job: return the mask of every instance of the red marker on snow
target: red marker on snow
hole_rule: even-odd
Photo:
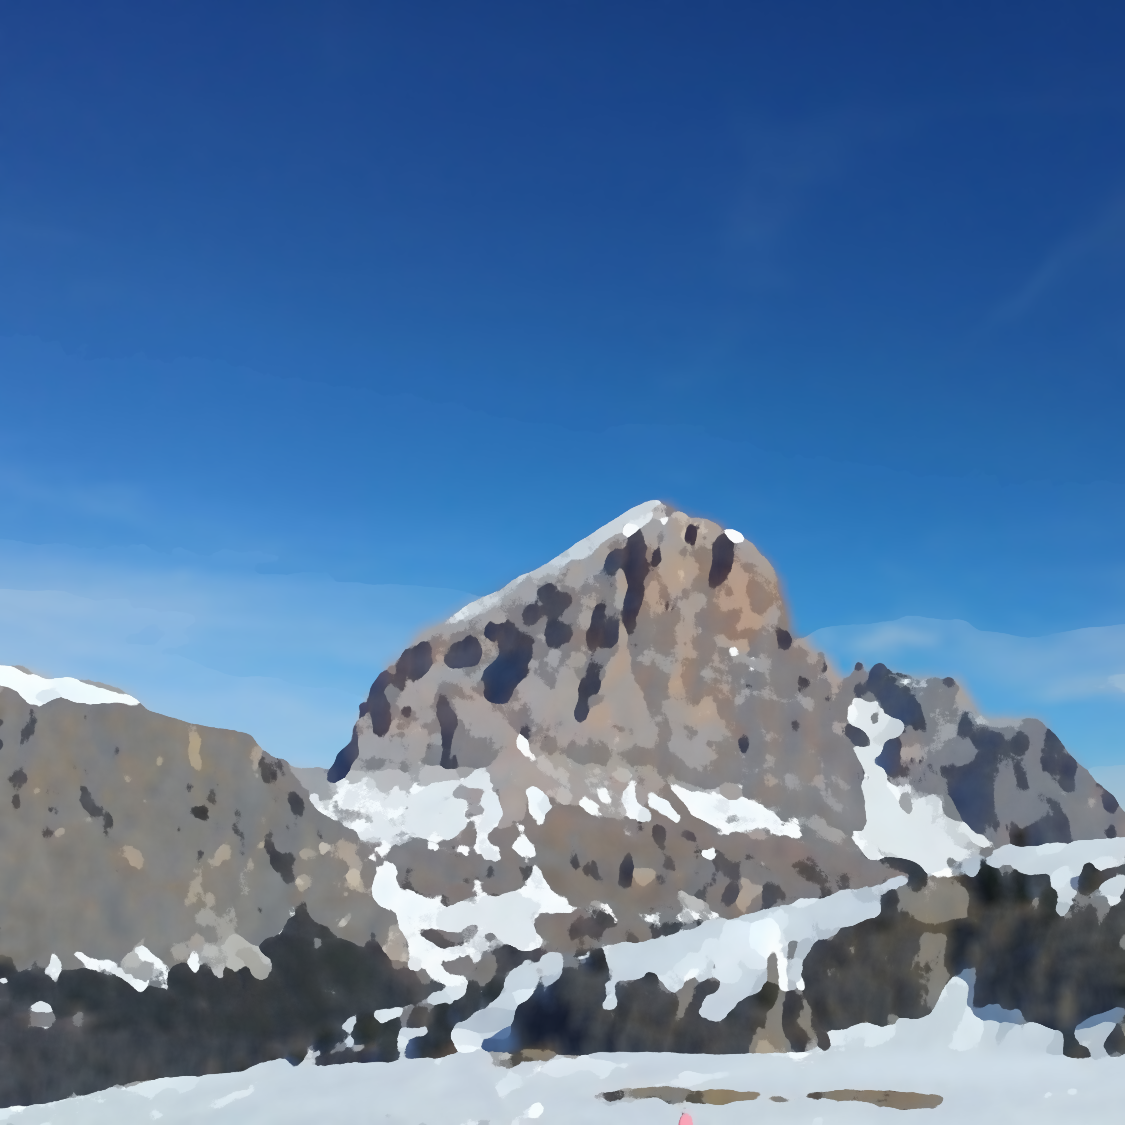
[[[678,1125],[693,1125],[693,1121],[691,1116],[687,1113],[683,1113],[680,1118]]]

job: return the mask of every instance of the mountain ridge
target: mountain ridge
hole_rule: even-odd
[[[549,561],[424,632],[373,682],[347,744],[329,770],[290,767],[244,736],[164,718],[92,684],[36,705],[0,684],[0,753],[12,800],[0,809],[0,850],[9,894],[0,906],[0,953],[10,985],[0,984],[0,1044],[27,1062],[0,1081],[0,1100],[22,1103],[193,1067],[215,1070],[314,1052],[319,1064],[490,1050],[799,1051],[828,1048],[842,1028],[925,1016],[952,979],[973,971],[979,1004],[997,1003],[1062,1032],[1066,1051],[1080,1056],[1079,1023],[1125,1003],[1125,813],[1042,723],[988,724],[953,679],[913,678],[879,664],[838,674],[809,642],[794,636],[775,570],[740,532],[646,501]],[[98,1034],[112,1026],[124,1045],[146,1028],[144,1050],[108,1057]],[[63,1045],[70,1061],[65,1076],[50,1061]],[[1043,975],[1020,972],[1030,957]]]

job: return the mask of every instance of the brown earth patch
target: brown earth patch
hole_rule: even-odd
[[[657,1099],[669,1104],[678,1104],[682,1103],[716,1105],[727,1105],[735,1102],[756,1100],[760,1096],[758,1092],[721,1089],[701,1090],[661,1086],[657,1087],[630,1088],[600,1093],[598,1097],[608,1102],[624,1100]]]
[[[827,1099],[837,1101],[855,1101],[904,1110],[908,1109],[935,1108],[944,1102],[940,1095],[886,1090],[845,1090],[814,1092],[807,1095],[811,1100]]]

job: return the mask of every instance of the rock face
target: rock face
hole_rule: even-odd
[[[10,860],[3,873],[6,898],[20,909],[5,908],[0,928],[3,953],[21,970],[59,955],[67,969],[71,955],[116,960],[142,943],[154,958],[132,962],[132,976],[146,981],[164,971],[156,963],[194,962],[216,967],[247,968],[263,979],[269,968],[256,949],[263,939],[277,935],[301,902],[343,937],[385,934],[393,920],[372,901],[368,892],[374,868],[364,844],[345,826],[319,814],[285,763],[263,752],[248,735],[194,726],[121,703],[90,705],[61,699],[33,708],[10,689],[0,688],[5,794],[0,825],[0,849]]]
[[[917,680],[878,665],[838,677],[821,654],[791,634],[774,570],[740,533],[651,502],[628,512],[544,567],[464,609],[409,648],[374,681],[350,740],[329,770],[293,770],[242,735],[200,728],[152,714],[102,688],[35,705],[11,688],[0,688],[0,757],[11,795],[0,816],[5,895],[1,903],[0,1049],[22,1062],[0,1073],[0,1102],[28,1102],[164,1074],[229,1069],[317,1050],[320,1063],[485,1050],[799,1051],[829,1047],[833,1030],[927,1014],[952,976],[973,974],[977,1006],[998,1005],[1063,1032],[1067,1052],[1081,1055],[1076,1026],[1125,1003],[1125,814],[1040,722],[990,726],[953,680]],[[1106,1049],[1125,1048],[1119,1025]]]
[[[0,689],[0,780],[7,790],[0,806],[0,859],[4,892],[0,909],[0,1101],[22,1105],[160,1075],[239,1068],[283,1055],[300,1058],[327,1033],[329,1048],[361,995],[369,1012],[421,999],[431,988],[382,952],[395,919],[372,900],[370,849],[348,828],[318,813],[284,762],[264,753],[248,735],[193,726],[124,703],[57,699],[36,707],[7,686]],[[396,1023],[371,1029],[372,1057],[396,1057]]]

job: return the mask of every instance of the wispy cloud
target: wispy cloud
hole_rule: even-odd
[[[401,651],[420,628],[447,615],[475,597],[472,593],[445,589],[338,582],[317,574],[261,574],[252,558],[194,556],[182,551],[164,554],[140,548],[93,550],[0,541],[0,663],[24,665],[44,675],[67,675],[113,684],[135,696],[149,709],[194,722],[250,732],[265,749],[301,764],[325,764],[348,738],[358,705],[375,675]]]
[[[1078,228],[1048,251],[1036,268],[995,310],[993,320],[999,322],[1014,321],[1023,317],[1050,292],[1099,260],[1125,256],[1125,195],[1113,200],[1090,222]]]

